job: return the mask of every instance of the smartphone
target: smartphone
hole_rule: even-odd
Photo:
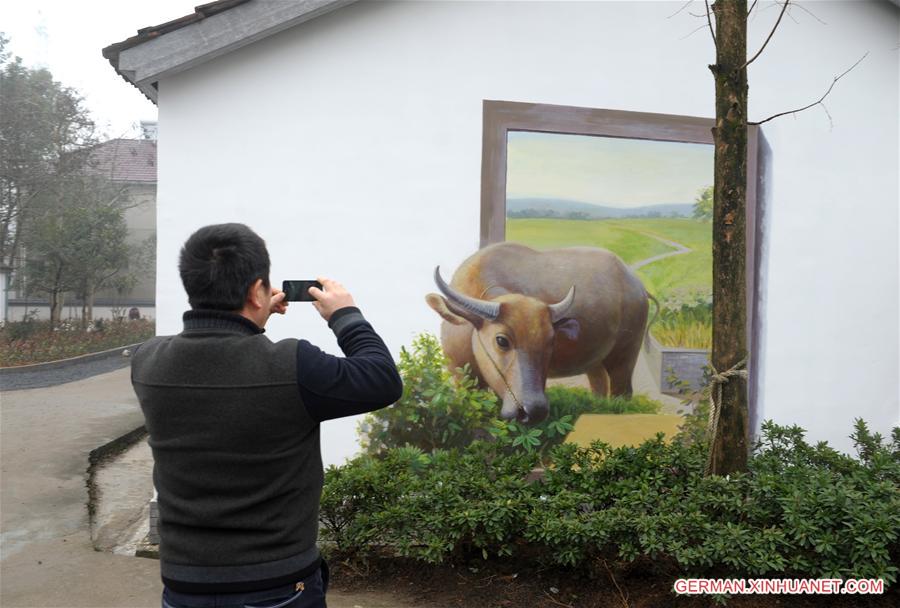
[[[313,286],[322,289],[322,285],[318,281],[312,280],[291,280],[282,282],[282,291],[286,293],[285,301],[291,301],[310,302],[315,300],[308,292],[308,289]]]

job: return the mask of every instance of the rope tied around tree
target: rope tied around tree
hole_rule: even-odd
[[[711,473],[713,451],[717,432],[723,396],[723,387],[731,378],[738,377],[747,380],[749,376],[749,372],[745,367],[747,363],[746,357],[729,369],[720,373],[710,364],[713,373],[710,384],[706,391],[709,397],[710,407],[707,431],[710,441],[709,453],[705,472],[706,476]]]

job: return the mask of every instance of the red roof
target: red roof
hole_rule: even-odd
[[[108,177],[114,181],[157,183],[157,144],[156,140],[114,139],[97,145],[91,155],[91,163],[95,172]]]

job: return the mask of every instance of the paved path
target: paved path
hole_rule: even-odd
[[[41,606],[82,607],[158,606],[161,587],[156,562],[94,551],[90,541],[85,480],[89,451],[139,426],[143,419],[130,386],[128,368],[72,383],[48,388],[3,392],[0,407],[0,449],[2,493],[0,497],[0,527],[2,531],[0,550],[0,604],[5,608]]]
[[[154,560],[95,551],[91,543],[87,508],[86,470],[90,451],[141,425],[143,418],[130,385],[128,368],[49,388],[3,392],[0,396],[0,583],[0,606],[6,608],[58,607],[63,608],[157,608],[160,604],[159,563]],[[384,592],[347,593],[329,592],[330,608],[415,608],[415,606]],[[150,467],[142,473],[149,476]]]

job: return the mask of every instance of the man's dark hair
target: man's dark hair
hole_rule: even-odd
[[[270,259],[263,239],[244,224],[229,223],[206,226],[199,229],[188,238],[180,252],[179,271],[192,308],[236,311],[243,309],[249,287],[260,278],[267,289],[270,285],[269,280]]]

